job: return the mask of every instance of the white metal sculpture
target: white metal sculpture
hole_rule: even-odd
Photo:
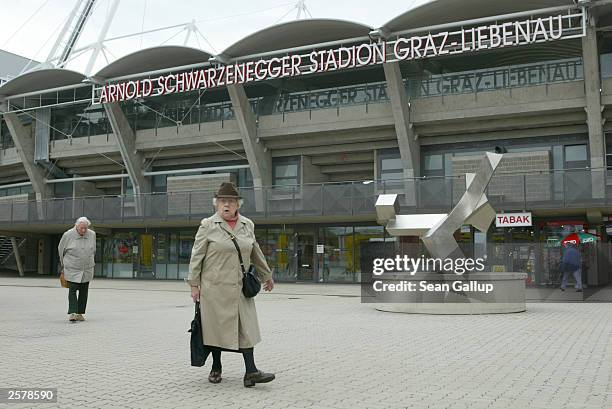
[[[431,256],[436,258],[463,257],[453,233],[463,225],[468,224],[472,225],[481,231],[486,232],[495,216],[495,211],[488,202],[485,191],[504,154],[497,154],[487,152],[482,160],[476,173],[466,173],[466,191],[456,205],[449,214],[422,214],[400,215],[398,198],[396,194],[387,194],[379,195],[376,204],[377,219],[379,223],[385,225],[388,232],[393,236],[416,236],[420,237]]]

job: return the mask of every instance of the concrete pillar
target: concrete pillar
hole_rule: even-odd
[[[118,102],[103,104],[113,131],[116,137],[120,152],[134,190],[137,215],[144,216],[144,199],[143,194],[150,193],[151,190],[150,183],[143,174],[143,167],[145,160],[143,155],[136,150],[136,136]]]
[[[256,211],[264,211],[264,203],[263,186],[272,186],[272,162],[270,152],[266,150],[262,143],[259,142],[257,135],[257,122],[243,87],[241,84],[227,85],[234,112],[240,131],[245,151],[252,175],[255,192]]]
[[[38,239],[38,250],[37,267],[37,271],[39,275],[47,275],[52,274],[51,257],[51,253],[53,250],[51,243],[51,238],[47,236],[43,238]]]
[[[584,79],[586,95],[586,110],[589,135],[590,163],[592,171],[592,190],[594,198],[605,198],[605,144],[602,118],[601,89],[601,81],[599,65],[599,56],[597,40],[597,34],[595,24],[594,17],[589,15],[587,26],[586,36],[582,38],[582,47],[584,74]]]
[[[383,65],[387,86],[388,95],[391,103],[399,149],[404,171],[404,178],[409,179],[419,175],[420,171],[420,146],[413,129],[413,125],[410,121],[410,110],[409,99],[406,92],[401,74],[400,67],[398,62],[383,63]],[[405,187],[406,201],[408,205],[416,205],[416,193],[414,181],[407,181]]]
[[[42,200],[53,197],[53,191],[50,186],[45,183],[45,170],[35,164],[35,143],[34,139],[24,126],[18,116],[14,113],[4,113],[3,115],[19,156],[32,185],[33,190],[36,195],[38,216],[40,220],[44,219],[44,212]]]
[[[11,242],[13,249],[13,254],[15,259],[19,274],[22,278],[24,275],[24,267],[21,260],[19,249],[19,243],[18,245],[17,240],[15,237],[11,237]]]

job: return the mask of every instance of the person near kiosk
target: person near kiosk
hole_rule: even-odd
[[[582,292],[581,268],[582,264],[581,255],[577,245],[573,243],[567,243],[562,260],[561,265],[563,273],[560,290],[565,291],[568,282],[568,278],[570,271],[573,275],[575,280],[575,287],[577,292]]]

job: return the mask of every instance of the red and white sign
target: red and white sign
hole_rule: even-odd
[[[519,227],[532,226],[532,217],[531,212],[526,212],[522,213],[505,213],[496,215],[496,227]]]

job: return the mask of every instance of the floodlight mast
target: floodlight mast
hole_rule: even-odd
[[[77,1],[77,2],[51,50],[47,58],[46,62],[50,64],[56,60],[55,66],[60,68],[64,66],[72,52],[92,11],[96,0]]]

